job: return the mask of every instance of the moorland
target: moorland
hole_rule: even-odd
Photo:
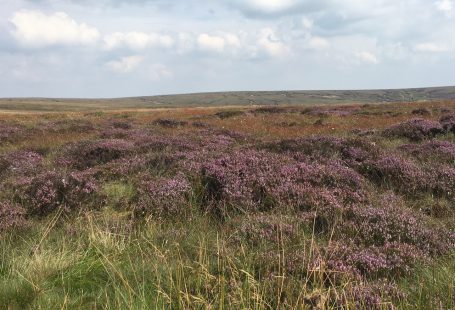
[[[336,101],[335,94],[318,93],[322,100],[297,101],[298,94],[271,93],[261,100],[249,102],[256,94],[244,93],[238,101],[220,100],[212,106],[212,98],[198,104],[199,94],[186,106],[175,98],[157,108],[140,102],[161,102],[165,99],[115,99],[118,103],[72,100],[0,99],[0,171],[0,309],[72,309],[76,308],[125,309],[171,308],[186,309],[454,309],[455,300],[455,101],[447,89],[400,92],[377,91],[381,98],[358,92]]]

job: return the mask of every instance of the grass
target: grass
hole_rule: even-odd
[[[184,204],[177,206],[187,212],[167,217],[153,214],[138,218],[133,211],[139,191],[137,186],[142,174],[111,177],[110,171],[103,171],[100,181],[102,207],[97,199],[71,213],[61,208],[45,217],[28,217],[29,225],[24,230],[0,232],[0,309],[289,309],[334,309],[343,305],[344,309],[367,308],[361,301],[352,299],[352,290],[369,283],[340,274],[338,282],[327,276],[332,271],[324,264],[310,266],[309,261],[321,254],[337,232],[333,230],[324,235],[315,232],[315,224],[301,223],[300,215],[286,211],[268,214],[279,218],[279,224],[271,238],[238,236],[242,223],[254,224],[256,214],[234,214],[222,219],[209,212],[209,208],[202,205],[199,188],[194,188]],[[416,102],[404,104],[365,105],[360,107],[360,112],[342,116],[333,115],[321,116],[297,112],[258,113],[251,107],[188,108],[91,112],[83,107],[77,112],[54,113],[0,114],[0,121],[22,124],[28,132],[17,140],[0,144],[0,154],[19,150],[34,150],[44,155],[44,165],[50,169],[61,169],[54,164],[60,146],[77,141],[99,139],[100,130],[110,130],[112,121],[127,120],[140,130],[148,129],[147,133],[177,138],[190,134],[237,132],[247,136],[238,149],[255,142],[264,142],[322,134],[349,137],[353,129],[381,129],[413,117],[411,110],[426,107],[433,112],[424,118],[438,120],[442,108],[455,109],[455,101],[438,101],[429,103]],[[455,309],[455,253],[423,263],[406,276],[393,279],[404,296],[385,297],[377,308],[428,309]],[[406,197],[405,205],[416,212],[430,208],[436,224],[453,227],[453,201],[428,194],[414,199]],[[59,132],[38,130],[42,121],[62,121],[69,126],[85,121],[94,125],[94,130],[63,130]],[[371,140],[383,149],[392,151],[409,141],[402,139],[386,139],[376,136]],[[159,164],[139,172],[158,178],[166,177],[169,172],[166,163]],[[188,122],[187,126],[164,128],[153,125],[154,120],[167,118]],[[14,196],[14,189],[7,187],[16,180],[7,174],[0,198],[7,200]],[[287,234],[287,225],[294,220],[298,223],[290,238]],[[395,188],[390,184],[375,187],[371,184],[371,192]],[[454,134],[444,134],[441,139],[454,142]],[[201,122],[208,126],[202,129],[192,126],[192,122]],[[161,156],[167,150],[159,148],[154,155]],[[230,111],[221,118],[216,113]],[[323,117],[323,125],[314,124]],[[291,273],[289,264],[294,265]]]
[[[226,309],[238,308],[247,309],[309,309],[314,306],[326,309],[332,308],[329,297],[343,294],[343,289],[352,284],[347,282],[340,286],[326,287],[323,270],[314,270],[297,279],[288,276],[280,269],[272,279],[261,279],[255,255],[263,250],[257,247],[253,250],[246,245],[239,246],[234,253],[227,245],[229,236],[220,232],[216,224],[208,217],[202,215],[190,221],[183,219],[167,222],[150,220],[132,228],[127,221],[118,222],[118,214],[106,210],[101,212],[92,212],[68,219],[54,217],[36,224],[30,232],[20,235],[6,235],[1,240],[0,291],[1,309],[74,309],[89,308],[112,309],[205,309],[209,308]],[[422,267],[399,284],[408,296],[398,307],[405,309],[428,309],[432,308],[449,309],[454,307],[455,263],[454,257],[450,257],[429,267]],[[277,243],[272,249],[283,262],[287,259],[286,250],[277,235]],[[316,251],[313,234],[309,233],[300,241],[308,244],[308,253]]]

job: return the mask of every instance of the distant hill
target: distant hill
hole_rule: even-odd
[[[105,110],[132,109],[166,108],[181,107],[241,106],[256,105],[301,105],[324,104],[371,103],[425,101],[455,99],[455,86],[450,87],[419,88],[407,89],[365,90],[335,90],[313,91],[251,91],[202,93],[137,97],[106,99],[61,99],[39,98],[6,98],[0,99],[0,110],[7,111],[82,111]]]

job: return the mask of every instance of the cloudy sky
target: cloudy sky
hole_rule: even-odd
[[[213,91],[240,90],[325,89],[392,88],[455,85],[455,1],[450,0],[130,0],[0,0],[0,97],[36,96],[55,97],[111,97]]]

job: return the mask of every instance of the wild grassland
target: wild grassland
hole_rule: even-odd
[[[162,309],[375,309],[451,309],[455,307],[455,100],[422,103],[315,106],[192,108],[129,111],[1,114],[0,121],[0,309]]]

